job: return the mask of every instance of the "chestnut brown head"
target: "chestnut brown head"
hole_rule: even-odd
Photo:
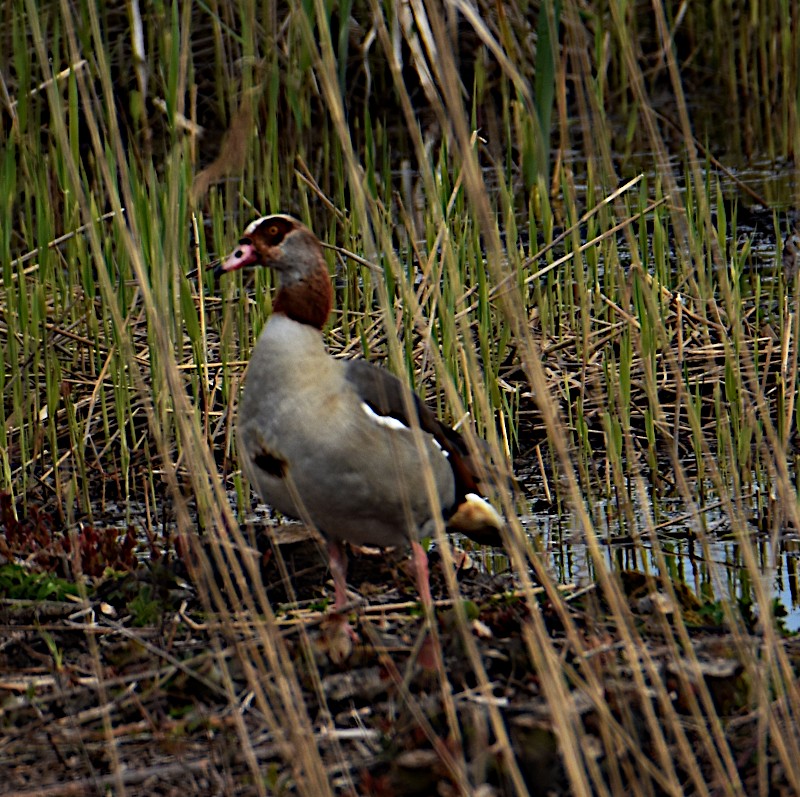
[[[273,304],[273,309],[305,323],[322,328],[331,309],[332,289],[320,242],[311,231],[299,221],[288,215],[276,214],[257,219],[249,224],[234,251],[215,268],[215,275],[248,267],[262,266],[274,269],[280,276],[280,288]]]

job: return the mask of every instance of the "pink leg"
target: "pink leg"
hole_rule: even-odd
[[[412,555],[418,590],[422,602],[427,612],[432,606],[432,598],[430,590],[430,580],[427,555],[425,551],[418,541],[411,542],[412,551]]]
[[[327,545],[330,567],[334,582],[335,592],[334,608],[328,615],[322,626],[327,629],[323,635],[327,643],[328,654],[334,662],[340,663],[347,659],[352,653],[353,644],[360,641],[357,634],[348,621],[345,615],[341,613],[348,600],[346,590],[347,557],[343,547],[338,541],[328,540]]]
[[[334,610],[338,612],[347,602],[346,584],[347,562],[347,557],[344,549],[339,542],[331,539],[327,543],[327,548],[329,556],[329,563],[334,582],[335,592],[335,597]]]
[[[433,613],[433,603],[430,588],[430,576],[427,555],[420,543],[413,540],[412,545],[412,555],[420,599],[423,605],[427,628],[426,637],[419,651],[417,661],[423,669],[431,671],[437,668],[437,664],[440,660],[441,653]]]

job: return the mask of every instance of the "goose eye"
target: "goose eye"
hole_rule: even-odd
[[[279,230],[278,226],[273,224],[268,229],[268,234],[272,237],[277,237]]]

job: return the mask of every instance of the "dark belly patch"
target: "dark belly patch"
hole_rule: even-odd
[[[281,479],[285,478],[288,468],[288,463],[284,460],[263,449],[252,457],[253,463],[261,470],[270,476]]]

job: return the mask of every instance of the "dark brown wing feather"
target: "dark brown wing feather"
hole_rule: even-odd
[[[456,432],[441,422],[429,407],[399,379],[390,373],[363,360],[347,361],[346,376],[362,398],[376,414],[391,417],[411,428],[413,423],[407,411],[410,405],[418,415],[416,421],[422,430],[432,435],[447,454],[454,473],[456,484],[457,504],[461,503],[466,493],[472,492],[480,494],[478,471],[474,466],[465,440]],[[405,397],[410,394],[410,403]]]

